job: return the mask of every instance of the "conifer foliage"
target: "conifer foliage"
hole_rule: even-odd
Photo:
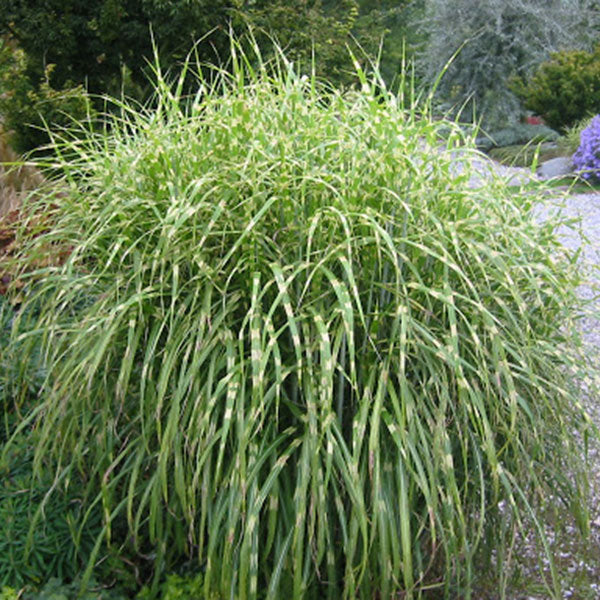
[[[450,3],[445,0],[425,0],[425,16],[420,26],[429,38],[421,56],[421,65],[426,79],[433,83],[448,64],[446,72],[439,82],[438,92],[442,99],[457,110],[467,105],[464,115],[470,115],[474,109],[478,117],[483,117],[485,124],[498,127],[516,121],[520,113],[519,102],[506,83],[513,77],[526,75],[552,53],[564,48],[589,48],[600,12],[596,3],[591,0],[483,0],[477,2],[458,0]]]

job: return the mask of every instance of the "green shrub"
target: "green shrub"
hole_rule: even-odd
[[[92,581],[82,593],[80,581],[76,580],[70,583],[65,583],[57,578],[51,578],[39,591],[27,590],[20,596],[15,596],[15,600],[19,598],[23,600],[126,600],[127,596],[118,590],[98,586]],[[13,600],[10,596],[7,600]]]
[[[564,51],[553,54],[550,60],[541,64],[529,81],[517,80],[513,83],[514,90],[523,101],[526,108],[542,116],[550,127],[564,132],[581,120],[600,111],[600,44],[592,53],[579,50]]]
[[[231,26],[242,35],[248,25],[258,33],[265,31],[279,40],[297,58],[310,65],[313,52],[327,77],[344,81],[346,73],[352,70],[352,62],[344,49],[352,40],[353,27],[358,16],[358,1],[344,0],[336,2],[307,2],[303,0],[256,0],[249,2],[222,0],[167,1],[163,0],[99,0],[92,2],[77,0],[4,0],[0,14],[0,34],[10,33],[18,39],[29,60],[30,70],[39,76],[46,64],[56,64],[56,84],[60,89],[69,81],[79,84],[86,83],[94,94],[110,93],[118,95],[123,85],[122,70],[127,69],[132,85],[126,93],[150,91],[145,73],[153,54],[153,41],[160,48],[164,69],[178,69],[193,42],[198,61],[226,67],[228,61],[228,31]],[[377,48],[386,26],[376,21],[371,23],[368,45]],[[390,2],[371,3],[362,6],[365,13],[371,8],[383,10]],[[268,53],[273,44],[267,39],[263,49]],[[392,2],[396,7],[404,1]]]
[[[359,36],[362,46],[376,56],[387,24],[375,18],[365,27],[358,24],[359,8],[358,0],[341,0],[337,2],[307,2],[303,0],[253,0],[249,2],[222,0],[97,0],[91,3],[74,0],[4,0],[0,14],[0,34],[17,39],[26,64],[19,80],[12,77],[12,82],[25,89],[12,100],[15,124],[32,122],[38,125],[37,110],[60,107],[77,117],[83,97],[81,85],[96,98],[106,93],[118,96],[124,91],[128,97],[146,101],[153,90],[148,84],[148,60],[152,58],[154,45],[160,48],[164,69],[177,72],[193,42],[195,55],[201,63],[216,64],[227,69],[228,59],[228,32],[230,27],[244,35],[250,27],[262,42],[266,54],[272,47],[271,36],[285,46],[294,58],[302,62],[308,72],[315,65],[320,74],[339,84],[348,83],[348,74],[352,74],[352,63],[346,49],[349,44],[355,46],[355,36]],[[367,3],[362,6],[363,14],[389,12],[388,2]],[[40,87],[48,64],[54,65],[51,89]],[[31,132],[27,132],[27,150],[37,141]],[[400,12],[395,12],[387,17],[400,21]],[[407,0],[392,3],[396,9]],[[104,107],[100,100],[95,107],[101,111]]]
[[[296,73],[282,57],[270,67],[254,67],[233,45],[233,76],[205,69],[195,103],[158,78],[155,110],[123,108],[104,133],[58,146],[64,195],[38,199],[37,211],[51,205],[55,224],[44,240],[30,239],[23,252],[24,268],[52,243],[74,246],[66,263],[33,273],[25,304],[42,303],[37,325],[48,372],[38,419],[37,466],[51,456],[86,479],[88,496],[101,502],[113,544],[131,535],[141,554],[155,553],[158,575],[193,557],[201,569],[204,596],[247,598],[389,598],[402,591],[409,597],[430,586],[455,597],[465,597],[473,584],[473,564],[481,548],[501,549],[506,541],[493,526],[502,517],[510,532],[526,514],[538,526],[536,507],[552,492],[585,523],[584,474],[572,427],[587,431],[575,386],[588,367],[573,331],[585,306],[575,293],[581,280],[574,255],[556,239],[561,217],[540,225],[533,217],[533,206],[543,195],[507,187],[506,181],[491,174],[478,187],[469,186],[479,154],[461,131],[387,95],[380,82],[362,78],[362,91],[342,93]],[[128,533],[111,527],[119,517],[127,518]],[[35,337],[22,340],[24,361]],[[438,132],[450,127],[441,148]]]
[[[189,600],[187,599],[201,600],[205,598],[203,588],[203,578],[201,574],[197,574],[193,576],[182,576],[175,574],[169,574],[161,585],[157,596],[158,600]],[[136,596],[136,600],[149,600],[154,597],[149,588],[145,588]]]
[[[69,82],[59,89],[55,89],[50,82],[55,65],[50,64],[45,68],[44,78],[40,81],[32,81],[27,74],[27,63],[25,53],[14,45],[4,40],[0,40],[0,112],[5,130],[11,132],[11,146],[18,152],[26,152],[49,143],[48,131],[72,126],[75,121],[80,122],[93,118],[93,111],[87,94],[82,85],[75,85]]]

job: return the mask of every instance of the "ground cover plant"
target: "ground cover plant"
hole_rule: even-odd
[[[508,166],[528,168],[535,164],[538,165],[547,160],[565,155],[552,143],[544,143],[540,144],[518,144],[501,147],[493,148],[486,152],[489,157],[501,164]]]
[[[575,169],[584,179],[592,181],[596,183],[600,182],[600,115],[597,115],[589,122],[588,126],[581,131],[579,147],[573,156],[573,165]]]
[[[310,77],[300,77],[282,55],[268,65],[243,57],[233,43],[231,70],[199,69],[197,96],[181,98],[182,80],[168,84],[159,69],[152,111],[122,105],[105,132],[55,141],[60,194],[39,195],[22,209],[38,216],[45,206],[53,225],[43,236],[28,237],[25,217],[19,242],[23,308],[15,314],[13,339],[24,362],[40,343],[46,376],[38,405],[20,427],[38,432],[35,464],[40,472],[49,456],[56,462],[56,482],[79,477],[104,515],[103,540],[116,545],[131,537],[140,564],[152,557],[157,577],[193,560],[206,598],[364,598],[440,594],[469,597],[475,578],[473,564],[487,555],[506,556],[523,516],[533,523],[550,489],[585,529],[585,476],[571,428],[587,429],[575,386],[587,367],[573,330],[584,307],[574,292],[580,280],[575,255],[560,245],[554,232],[562,220],[536,224],[531,211],[539,196],[492,175],[471,186],[475,139],[386,91],[382,81],[369,81],[357,65],[362,89],[342,93]],[[30,268],[52,246],[72,248],[64,263]],[[37,320],[23,333],[17,328],[29,305],[37,307]],[[507,562],[498,563],[500,580],[508,571]],[[556,579],[547,586],[559,598]]]
[[[518,124],[495,131],[486,132],[477,138],[477,145],[481,150],[488,151],[493,148],[510,146],[520,144],[528,144],[535,145],[544,142],[556,141],[559,137],[558,133],[549,128],[544,125],[535,125],[524,123]]]
[[[35,435],[22,435],[17,438],[9,454],[0,466],[2,477],[0,485],[0,588],[5,585],[17,588],[46,581],[50,575],[70,579],[74,578],[85,566],[102,526],[101,512],[98,508],[92,518],[88,518],[83,537],[79,537],[77,524],[82,516],[82,500],[78,483],[74,480],[67,489],[61,486],[47,499],[46,494],[53,484],[52,469],[47,467],[45,477],[38,479],[32,477],[32,456],[35,449]],[[37,514],[39,510],[44,510],[44,518]],[[32,522],[36,526],[31,529]]]
[[[9,587],[0,588],[0,600],[126,600],[129,596],[124,595],[121,591],[112,589],[107,589],[100,587],[93,581],[87,590],[82,592],[80,588],[79,581],[75,580],[67,584],[56,578],[51,578],[40,590],[26,589],[17,589]],[[193,596],[187,596],[187,598],[193,598]]]
[[[56,465],[45,460],[36,477],[33,472],[33,459],[38,440],[38,430],[26,428],[14,437],[13,434],[29,411],[37,406],[37,398],[45,376],[40,348],[27,347],[27,361],[19,361],[20,344],[10,344],[11,324],[15,315],[15,307],[0,293],[0,414],[2,418],[0,425],[0,552],[0,591],[6,587],[30,592],[48,581],[52,577],[71,582],[85,569],[102,529],[102,510],[100,506],[91,509],[85,498],[87,488],[76,476],[69,480],[55,481],[54,474]],[[100,572],[109,581],[118,576],[122,585],[135,586],[134,577],[128,573],[130,566],[124,569],[121,557],[103,548],[103,563]],[[30,304],[20,316],[20,334],[30,331],[37,319],[37,308]],[[6,441],[12,437],[11,444],[5,449]]]

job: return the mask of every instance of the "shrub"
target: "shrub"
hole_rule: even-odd
[[[29,418],[41,432],[35,461],[53,457],[88,483],[88,495],[101,503],[112,543],[131,535],[142,555],[151,547],[160,575],[193,556],[200,566],[204,596],[251,598],[387,598],[403,590],[408,598],[429,585],[460,596],[472,587],[474,561],[483,546],[500,550],[506,541],[494,528],[494,515],[518,527],[525,512],[538,524],[535,508],[551,492],[579,516],[585,513],[580,455],[570,429],[586,429],[575,387],[587,364],[573,335],[576,318],[585,307],[575,292],[580,280],[574,254],[561,246],[555,233],[562,219],[538,225],[531,213],[538,197],[529,190],[516,191],[491,173],[477,188],[469,186],[479,154],[459,129],[407,105],[358,71],[363,90],[344,93],[297,74],[282,56],[270,66],[251,67],[234,44],[233,75],[205,69],[193,103],[158,77],[155,111],[124,106],[105,133],[57,146],[65,195],[37,199],[37,211],[51,204],[55,224],[43,242],[74,246],[66,262],[31,274],[25,304],[42,303],[37,325],[48,372],[38,414]],[[44,250],[39,238],[32,238],[23,250],[23,271]],[[111,527],[120,516],[128,520],[127,534]],[[24,360],[34,335],[22,341]],[[449,128],[442,148],[438,133]]]
[[[338,2],[307,2],[303,0],[255,0],[248,2],[213,0],[176,1],[172,0],[98,0],[94,2],[75,0],[4,0],[0,17],[0,34],[9,34],[15,38],[27,56],[27,80],[35,87],[47,64],[55,64],[55,84],[57,89],[84,85],[94,94],[120,94],[124,86],[128,95],[143,99],[150,91],[146,74],[153,52],[153,42],[160,48],[164,69],[178,70],[192,43],[199,61],[226,67],[228,59],[228,28],[243,30],[250,25],[258,34],[264,30],[284,45],[294,57],[301,60],[310,68],[312,56],[317,56],[316,67],[329,78],[343,83],[353,66],[344,48],[353,42],[352,33],[359,33],[363,42],[376,53],[385,25],[376,21],[370,23],[369,31],[353,32],[358,14],[358,1],[342,0]],[[263,49],[268,52],[273,44],[267,39]],[[367,13],[375,6],[367,2],[363,12]],[[379,1],[376,8],[384,8]]]
[[[424,3],[426,15],[418,21],[418,26],[429,38],[420,53],[420,60],[425,78],[432,84],[436,84],[438,96],[457,111],[462,111],[463,118],[468,118],[475,112],[476,119],[482,119],[486,128],[498,129],[518,122],[522,114],[520,102],[506,82],[513,76],[525,77],[552,53],[564,47],[579,48],[594,43],[594,34],[597,30],[599,16],[595,0],[578,0],[548,3],[544,0],[531,0],[527,2],[520,0],[481,0],[475,3],[471,0],[428,0]],[[546,120],[551,127],[556,127],[552,121]],[[445,69],[442,79],[439,74]]]
[[[152,55],[151,27],[155,39],[165,54],[165,63],[170,67],[183,58],[193,42],[205,36],[198,48],[200,59],[214,61],[225,47],[227,25],[232,13],[231,3],[221,0],[198,0],[193,3],[158,0],[133,1],[129,0],[102,0],[82,3],[78,0],[29,0],[25,3],[18,0],[5,0],[0,18],[0,33],[12,35],[27,56],[28,78],[32,84],[41,76],[47,64],[56,64],[56,86],[61,89],[69,80],[77,85],[87,83],[94,95],[106,92],[119,93],[122,85],[122,70],[124,66],[128,69],[134,86],[146,83],[142,73]],[[207,40],[206,33],[213,30],[218,31]]]
[[[64,583],[60,578],[52,578],[39,590],[26,589],[20,596],[15,595],[14,600],[21,599],[24,600],[126,600],[127,596],[118,590],[106,589],[98,586],[93,582],[82,592],[80,586],[80,582],[76,580],[70,583]],[[13,600],[10,596],[6,600]]]
[[[581,142],[579,147],[573,156],[573,165],[575,169],[584,179],[600,181],[600,115],[597,115],[581,133]]]
[[[0,40],[0,110],[5,130],[10,133],[10,144],[18,152],[26,152],[49,143],[49,130],[60,129],[72,126],[75,121],[80,122],[93,118],[94,112],[91,107],[88,95],[82,85],[75,85],[69,81],[56,90],[50,82],[55,65],[47,64],[42,81],[32,81],[27,72],[27,60],[23,51],[5,40]]]
[[[558,130],[565,131],[582,119],[600,111],[600,44],[591,52],[576,50],[564,51],[553,54],[549,61],[542,63],[529,81],[517,80],[513,85],[515,91],[522,99],[527,108],[542,116],[548,125]]]
[[[197,574],[192,576],[183,576],[175,574],[169,574],[161,585],[157,596],[158,600],[186,600],[190,599],[201,600],[205,598],[203,590],[203,579],[201,574]],[[136,600],[151,600],[154,596],[149,588],[144,588],[136,596]]]

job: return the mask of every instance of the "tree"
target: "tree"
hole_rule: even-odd
[[[352,66],[347,47],[353,40],[353,32],[359,12],[357,0],[328,1],[308,0],[101,0],[94,2],[75,0],[0,0],[0,35],[9,35],[24,53],[20,65],[18,90],[9,90],[2,108],[17,132],[21,149],[32,148],[40,144],[40,129],[30,136],[27,130],[28,122],[34,121],[39,125],[44,119],[36,118],[23,122],[23,115],[32,112],[38,118],[38,108],[58,116],[61,107],[50,107],[45,98],[59,99],[65,94],[70,98],[74,89],[79,96],[84,87],[94,95],[108,94],[117,95],[124,89],[127,94],[143,101],[151,91],[148,64],[154,60],[155,45],[159,52],[162,68],[176,71],[192,48],[201,62],[227,66],[231,31],[242,37],[251,30],[267,55],[273,47],[273,39],[277,40],[290,58],[310,68],[314,56],[318,74],[337,84],[348,84],[352,79]],[[375,50],[384,29],[383,24],[375,26],[362,38],[371,40],[368,47]],[[30,98],[41,98],[39,91],[43,85],[43,99],[29,112]]]
[[[214,63],[220,53],[224,51],[230,19],[235,15],[236,3],[225,0],[197,0],[190,2],[183,0],[102,0],[95,2],[83,2],[79,0],[0,0],[0,33],[10,33],[26,53],[28,74],[31,79],[40,78],[49,63],[55,65],[52,82],[59,88],[69,81],[75,84],[84,84],[93,93],[114,92],[120,88],[122,68],[128,69],[134,82],[144,84],[146,80],[145,67],[153,57],[152,32],[166,66],[183,57],[197,40],[208,33],[213,32],[198,48],[201,58]]]
[[[146,82],[145,66],[153,59],[152,33],[164,66],[169,67],[182,60],[194,44],[200,61],[215,64],[227,59],[229,47],[228,35],[231,27],[240,36],[251,27],[265,48],[272,46],[272,38],[277,39],[291,59],[310,62],[314,54],[320,73],[335,83],[347,81],[346,73],[353,70],[347,50],[359,15],[358,0],[193,0],[100,0],[96,2],[83,2],[79,0],[0,0],[0,33],[10,33],[27,55],[29,77],[41,78],[48,64],[54,64],[53,83],[60,88],[68,81],[77,84],[85,84],[94,93],[117,92],[122,84],[121,75],[124,66],[135,84],[142,85]],[[361,39],[375,50],[385,28],[384,22],[374,22],[369,32],[361,31]],[[367,2],[365,14],[380,8],[381,1]],[[402,0],[395,5],[406,3]]]
[[[354,34],[361,46],[366,49],[369,54],[378,56],[380,72],[387,84],[393,87],[399,82],[402,68],[406,61],[412,59],[416,48],[421,41],[421,35],[414,25],[422,8],[422,0],[358,0],[359,6],[359,14],[354,29]]]
[[[419,62],[425,79],[432,84],[454,55],[458,52],[440,81],[437,95],[457,109],[467,106],[463,114],[471,115],[473,108],[489,127],[514,123],[521,114],[519,102],[507,85],[511,78],[528,74],[553,52],[565,48],[588,48],[592,43],[599,19],[597,3],[589,0],[456,0],[450,3],[445,0],[425,0],[425,17],[420,25],[428,41],[420,55]]]
[[[358,14],[358,5],[356,0],[341,0],[329,3],[318,0],[258,0],[243,6],[239,13],[243,21],[251,26],[265,52],[269,54],[275,40],[285,52],[286,57],[299,64],[300,68],[305,70],[312,69],[314,64],[317,74],[336,84],[348,83],[353,78],[351,61],[347,46],[352,41],[351,36]]]

